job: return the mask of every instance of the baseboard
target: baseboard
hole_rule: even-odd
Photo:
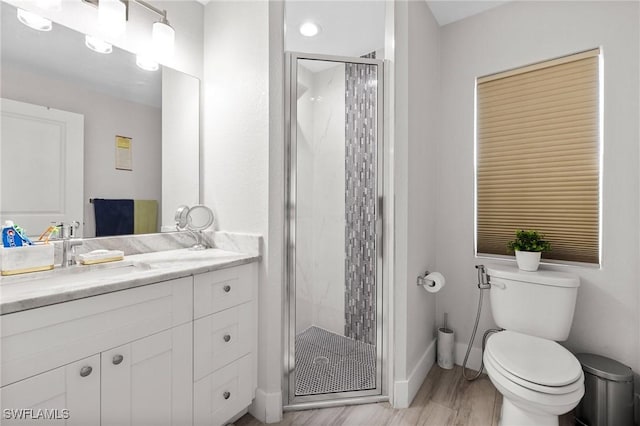
[[[407,380],[403,380],[395,381],[394,386],[394,397],[393,404],[394,408],[408,408],[416,395],[428,373],[434,364],[436,356],[436,339],[433,339],[420,359],[417,364],[411,372]]]
[[[261,389],[257,389],[255,398],[249,409],[251,415],[263,423],[275,423],[282,420],[282,392],[280,391],[268,393]]]
[[[466,367],[474,370],[478,371],[481,365],[482,357],[482,349],[474,346],[471,350],[469,356]],[[466,353],[468,346],[466,343],[456,342],[455,347],[455,364],[462,366]]]

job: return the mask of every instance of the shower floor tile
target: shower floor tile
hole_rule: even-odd
[[[315,326],[311,326],[297,335],[295,340],[296,382],[296,394],[299,396],[372,389],[376,388],[376,353],[375,346],[348,338],[331,332]]]

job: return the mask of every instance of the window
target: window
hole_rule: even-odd
[[[596,49],[477,79],[476,139],[476,234],[477,254],[510,254],[505,244],[514,237],[515,229],[534,229],[544,234],[552,245],[552,251],[543,255],[547,259],[599,263],[600,231],[600,50]]]

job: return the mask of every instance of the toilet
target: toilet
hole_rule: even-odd
[[[575,356],[556,341],[566,341],[572,323],[580,277],[573,274],[541,270],[534,272],[521,271],[514,267],[487,267],[486,271],[489,278],[491,308],[495,323],[505,330],[488,337],[483,356],[484,366],[491,381],[503,397],[500,425],[505,426],[558,426],[558,416],[575,408],[584,394],[584,377],[581,365]]]

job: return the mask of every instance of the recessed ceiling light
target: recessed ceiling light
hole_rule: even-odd
[[[112,52],[112,45],[96,37],[91,36],[86,34],[85,39],[85,45],[90,49],[96,52],[104,54],[108,54]]]
[[[31,28],[40,31],[50,31],[52,28],[52,22],[49,20],[38,15],[34,13],[17,8],[17,17],[19,21]]]
[[[302,24],[301,24],[299,28],[300,33],[304,36],[307,37],[313,37],[320,33],[320,27],[316,24],[312,22],[306,22]]]

